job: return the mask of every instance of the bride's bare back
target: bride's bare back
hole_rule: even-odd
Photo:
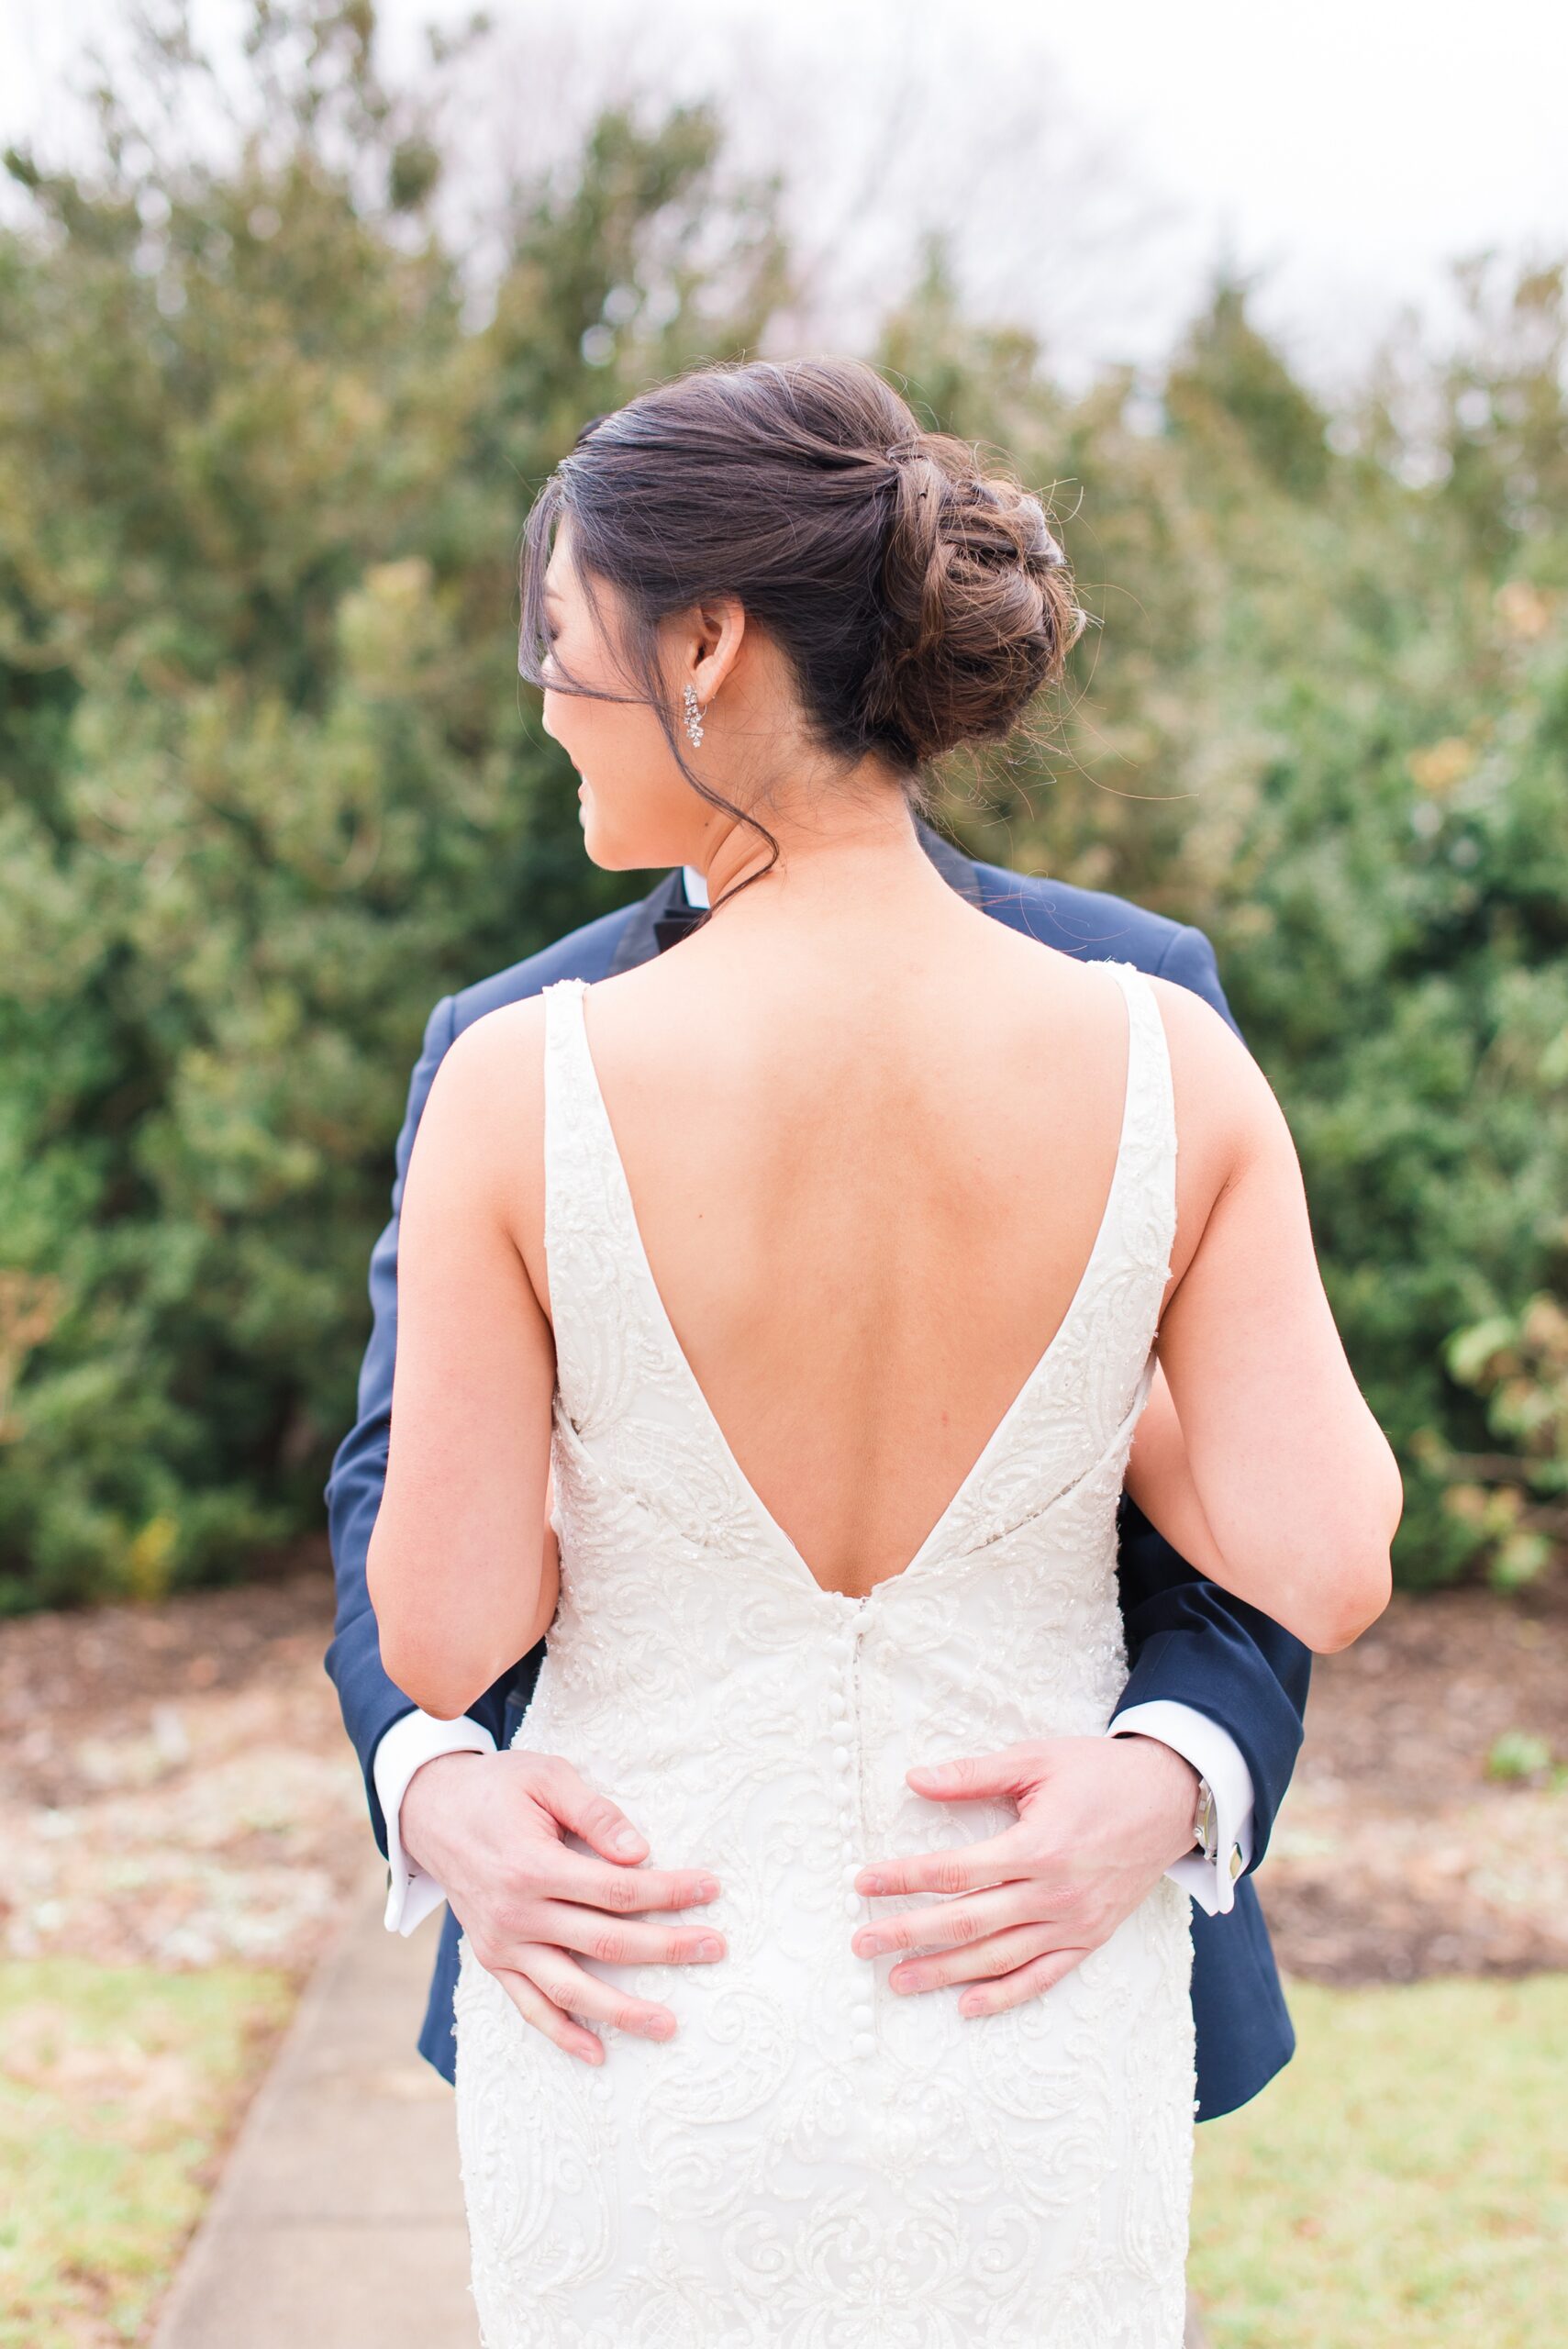
[[[886,913],[854,909],[830,863],[814,891],[717,916],[675,950],[590,989],[585,1028],[647,1256],[671,1325],[742,1475],[825,1587],[857,1597],[904,1568],[940,1518],[1062,1321],[1085,1269],[1106,1204],[1126,1096],[1128,1015],[1112,975],[1008,930],[951,892],[917,848],[923,867],[888,890]],[[1177,1223],[1160,1326],[1160,1370],[1129,1469],[1129,1490],[1189,1561],[1318,1646],[1342,1645],[1383,1603],[1398,1476],[1356,1386],[1321,1287],[1296,1157],[1280,1107],[1252,1057],[1217,1012],[1182,985],[1153,980],[1171,1061],[1177,1138]],[[455,1041],[433,1085],[407,1177],[392,1458],[376,1545],[414,1558],[460,1541],[470,1562],[441,1575],[440,1642],[450,1652],[452,1590],[473,1614],[471,1678],[526,1650],[549,1624],[556,1590],[531,1534],[542,1520],[554,1364],[544,1241],[542,1005],[535,998],[487,1014]],[[420,1702],[441,1711],[447,1691],[420,1683]]]
[[[673,952],[593,988],[586,1006],[587,1030],[651,1267],[675,1333],[742,1472],[825,1586],[858,1596],[902,1567],[919,1547],[1062,1321],[1087,1263],[1106,1206],[1120,1132],[1128,1058],[1126,1002],[1111,975],[1012,932],[954,896],[914,938],[884,936],[870,922],[784,964],[718,918]],[[1189,1197],[1173,1277],[1225,1170],[1227,1103],[1202,1099],[1182,1171]],[[541,1304],[550,1310],[538,1153],[518,1180],[515,1237]],[[510,1074],[520,1098],[541,1085],[538,1013],[517,1006]]]

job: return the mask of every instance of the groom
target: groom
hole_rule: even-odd
[[[695,1953],[701,1908],[679,1929],[639,1923],[636,1908],[651,1906],[673,1854],[654,1854],[649,1869],[619,1867],[607,1856],[616,1788],[585,1788],[566,1758],[509,1752],[548,1642],[520,1659],[461,1718],[443,1720],[416,1709],[384,1672],[364,1566],[386,1473],[395,1335],[398,1208],[416,1129],[439,1063],[456,1034],[484,1014],[570,975],[595,982],[677,945],[706,902],[702,875],[688,867],[669,874],[643,899],[592,922],[517,965],[439,1002],[429,1017],[396,1150],[392,1218],[371,1254],[373,1330],[360,1376],[357,1421],[339,1448],[326,1490],[337,1587],[337,1625],[325,1659],[363,1772],[374,1835],[390,1865],[386,1926],[406,1933],[447,1900],[419,2049],[450,2083],[454,2078],[453,2006],[460,1932],[534,2022],[554,2014],[529,1971],[541,1948],[666,1955],[675,1963]],[[1247,2101],[1288,2061],[1296,2043],[1250,1874],[1261,1859],[1301,1742],[1310,1652],[1264,1615],[1195,1575],[1124,1495],[1118,1573],[1130,1674],[1106,1738],[1039,1742],[1051,1824],[1038,1856],[1039,1908],[1061,1974],[1109,1936],[1165,1871],[1192,1893],[1198,2118],[1213,2118]],[[1235,1026],[1205,935],[1119,898],[973,861],[917,818],[920,842],[950,885],[992,917],[1081,960],[1115,958],[1193,988]],[[562,1832],[584,1832],[603,1858],[567,1850]]]

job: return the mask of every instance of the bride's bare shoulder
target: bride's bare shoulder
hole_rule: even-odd
[[[440,1065],[455,1064],[465,1069],[491,1070],[510,1065],[519,1053],[530,1059],[542,1059],[548,1008],[541,993],[501,1005],[481,1014],[457,1032]]]
[[[1239,1033],[1218,1009],[1190,987],[1151,974],[1148,979],[1162,1019],[1170,1057],[1175,1119],[1184,1141],[1212,1152],[1229,1174],[1264,1140],[1277,1138],[1284,1115],[1264,1071]]]
[[[537,1128],[542,1120],[543,1067],[547,1008],[541,996],[534,996],[495,1008],[480,1015],[459,1031],[444,1053],[432,1080],[422,1119],[457,1125],[475,1138],[493,1137],[506,1142],[519,1126]]]

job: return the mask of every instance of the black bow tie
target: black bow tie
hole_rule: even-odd
[[[702,919],[706,909],[694,907],[684,901],[679,901],[668,910],[655,918],[653,930],[658,950],[661,953],[687,935]]]

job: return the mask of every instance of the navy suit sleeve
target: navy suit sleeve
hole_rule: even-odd
[[[383,1669],[377,1626],[367,1588],[365,1559],[385,1483],[396,1328],[396,1258],[400,1206],[415,1133],[437,1069],[454,1034],[454,1004],[448,996],[431,1011],[410,1085],[405,1119],[396,1142],[391,1217],[372,1252],[369,1278],[373,1327],[359,1381],[356,1421],[337,1451],[325,1492],[336,1585],[336,1620],[324,1664],[337,1688],[346,1729],[359,1756],[377,1844],[386,1856],[387,1830],[373,1782],[373,1758],[379,1741],[395,1720],[416,1709]],[[502,1742],[506,1689],[517,1676],[516,1666],[466,1709]]]
[[[1310,1650],[1270,1618],[1195,1573],[1125,1494],[1119,1518],[1118,1575],[1130,1674],[1117,1710],[1159,1698],[1180,1702],[1216,1720],[1235,1741],[1251,1774],[1254,1795],[1251,1868],[1261,1862],[1301,1746],[1310,1670]],[[1155,974],[1189,986],[1219,1011],[1237,1033],[1241,1033],[1224,996],[1211,943],[1198,930],[1184,926],[1173,940]]]

